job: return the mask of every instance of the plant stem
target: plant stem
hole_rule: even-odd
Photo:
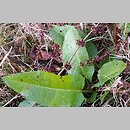
[[[10,103],[15,99],[21,96],[18,94],[15,96],[9,101],[4,105],[2,106],[4,107],[8,105]]]
[[[70,58],[68,62],[70,65],[70,63],[74,57],[80,47],[81,46],[78,46],[75,51],[71,58]],[[60,75],[61,75],[61,74],[65,69],[63,66],[62,70],[57,74]]]
[[[57,74],[60,75],[61,75],[61,74],[65,69],[66,68],[62,68],[62,70]]]
[[[81,46],[78,46],[75,51],[71,58],[70,58],[68,62],[70,63],[76,54],[80,47]]]
[[[84,42],[86,40],[93,31],[91,28],[91,31],[87,34],[83,40]],[[100,24],[98,23],[98,24],[94,26],[96,27]]]

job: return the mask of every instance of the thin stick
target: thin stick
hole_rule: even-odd
[[[70,63],[76,54],[80,47],[81,46],[78,46],[72,56],[69,60],[68,62]]]
[[[15,99],[19,97],[19,94],[18,94],[15,96],[9,101],[4,105],[2,106],[4,107],[8,105],[10,103]]]
[[[76,54],[80,47],[81,46],[78,46],[75,51],[71,58],[70,58],[68,62],[70,65],[70,63]],[[58,74],[59,75],[65,70],[64,66],[62,69]]]
[[[82,30],[84,29],[83,24],[84,23],[80,23],[80,26]]]
[[[4,57],[2,61],[0,63],[0,68],[4,62],[12,50],[12,45],[9,51]]]
[[[85,37],[83,40],[84,42],[86,40],[93,31],[92,29]],[[98,23],[98,24],[94,26],[96,27],[100,24]]]
[[[57,74],[60,75],[65,69],[66,68],[61,68],[63,69]]]
[[[12,69],[13,72],[17,72],[16,71],[13,66],[12,66],[8,57],[7,56],[7,60],[9,65]],[[6,56],[6,52],[7,53],[3,47],[2,48]]]
[[[127,106],[128,102],[129,104],[130,99],[130,97],[125,103],[126,108]]]

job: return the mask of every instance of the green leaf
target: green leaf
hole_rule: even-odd
[[[76,51],[78,47],[77,43],[77,39],[78,40],[82,38],[80,37],[78,31],[73,27],[66,32],[64,42],[62,48],[62,56],[63,64],[64,64],[71,59],[72,56],[74,55],[74,57],[73,58],[70,63],[72,68],[67,72],[70,74],[81,74],[85,76],[85,77],[91,81],[94,70],[94,66],[93,65],[89,66],[88,65],[82,66],[80,66],[80,62],[83,62],[84,63],[89,59],[87,51],[85,47],[80,47],[77,52]],[[74,53],[76,52],[75,56],[74,54]]]
[[[118,76],[126,67],[126,63],[125,63],[122,61],[114,60],[109,62],[105,64],[104,64],[98,72],[98,76],[99,82],[93,86],[98,87],[102,85],[107,81],[112,79]]]
[[[96,99],[98,93],[93,93],[91,96],[91,98],[88,98],[86,99],[88,103],[93,103]]]
[[[32,72],[27,72],[16,74],[11,74],[13,75],[3,77],[4,82],[11,88],[15,91],[22,94],[22,95],[26,97],[27,100],[33,101],[37,103],[38,104],[46,106],[80,106],[84,99],[84,97],[82,93],[82,89],[83,89],[85,83],[85,79],[80,75],[75,75],[59,76],[52,73],[41,71],[36,71]]]
[[[74,53],[76,49],[78,46],[76,44],[77,40],[85,37],[87,35],[82,31],[78,30],[78,31],[72,26],[68,25],[62,26],[58,26],[54,25],[52,29],[51,28],[50,32],[55,42],[60,43],[58,44],[62,47],[63,57],[63,63],[65,64],[71,57]],[[91,66],[85,65],[84,67],[80,67],[80,62],[86,62],[87,59],[89,59],[87,51],[85,48],[85,47],[79,49],[76,55],[78,56],[74,56],[73,60],[71,62],[72,69],[68,72],[71,74],[83,74],[90,82],[92,79],[92,78],[94,71],[94,65],[89,65]],[[93,47],[88,47],[89,52],[93,49],[95,54],[95,48]]]
[[[86,43],[86,47],[89,57],[90,58],[94,58],[98,53],[98,51],[94,44],[90,41]]]
[[[92,77],[94,73],[95,68],[94,70],[94,64],[89,64],[91,65],[85,65],[83,68],[84,72],[84,76],[91,82],[92,82]]]
[[[58,26],[54,25],[49,31],[51,35],[53,40],[54,40],[54,42],[60,45],[61,46],[62,46],[64,39],[64,33],[63,29],[64,31],[64,26]]]
[[[130,31],[130,23],[125,23],[125,26],[124,35],[128,34]]]
[[[78,30],[78,32],[81,38],[84,39],[86,35],[86,33],[82,30]]]
[[[19,107],[32,107],[35,103],[35,102],[27,100],[22,101],[19,105]]]
[[[49,31],[51,35],[53,40],[54,40],[55,43],[59,44],[60,47],[62,47],[64,40],[65,35],[68,30],[73,29],[73,26],[68,25],[62,26],[60,26],[54,25]]]
[[[109,91],[105,91],[104,94],[103,93],[100,97],[100,101],[101,99],[100,105],[104,102],[106,97],[109,93]]]

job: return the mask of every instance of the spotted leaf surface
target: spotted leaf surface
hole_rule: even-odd
[[[75,75],[59,76],[52,73],[42,71],[38,70],[40,71],[28,72],[21,73],[15,74],[11,74],[13,75],[3,77],[4,82],[11,88],[15,91],[22,94],[22,95],[26,97],[27,100],[36,102],[38,104],[46,106],[80,106],[82,103],[84,99],[84,97],[82,93],[82,90],[84,86],[85,82],[84,78],[80,75],[79,74]],[[77,81],[78,79],[78,83]]]

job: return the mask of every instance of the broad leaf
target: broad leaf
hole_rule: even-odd
[[[85,65],[83,68],[84,73],[83,73],[86,78],[91,82],[92,81],[92,77],[94,73],[95,68],[94,70],[94,64],[89,64],[91,65]]]
[[[19,105],[19,107],[32,107],[35,103],[35,102],[27,100],[22,101]]]
[[[84,86],[85,82],[84,78],[80,75],[75,75],[59,76],[52,73],[41,71],[36,71],[32,72],[26,72],[12,75],[4,77],[3,79],[6,84],[15,91],[22,94],[22,95],[26,97],[27,100],[36,102],[38,104],[46,106],[80,106],[84,99],[84,97],[81,90]]]
[[[94,70],[94,66],[93,65],[91,66],[86,65],[84,66],[80,66],[80,62],[83,62],[84,63],[89,59],[87,51],[85,47],[80,47],[77,52],[76,51],[77,47],[78,49],[77,40],[81,39],[81,37],[80,37],[78,32],[74,27],[70,29],[66,32],[64,41],[62,49],[62,54],[63,52],[62,56],[63,62],[64,64],[71,59],[72,56],[74,55],[74,57],[73,58],[70,63],[72,67],[68,72],[70,74],[81,74],[85,76],[85,77],[91,81]],[[74,53],[76,52],[75,56],[74,54]]]
[[[126,67],[126,63],[125,63],[122,61],[114,60],[109,62],[105,64],[104,64],[98,72],[98,75],[99,83],[98,83],[93,86],[98,87],[104,84],[106,81],[111,80],[119,75]]]
[[[82,30],[78,30],[78,32],[81,38],[84,39],[87,34]]]
[[[87,35],[82,31],[77,30],[79,31],[77,31],[74,27],[69,25],[61,26],[57,26],[55,25],[50,31],[51,34],[55,42],[59,44],[62,48],[63,56],[63,61],[64,63],[69,60],[74,53],[76,49],[76,47],[79,47],[76,44],[77,40],[82,38],[82,39]],[[76,55],[71,62],[72,68],[69,72],[71,74],[83,74],[87,79],[91,81],[92,79],[92,78],[94,71],[94,65],[91,64],[90,66],[86,65],[84,67],[80,67],[80,62],[86,62],[86,61],[88,58],[89,60],[87,51],[84,47],[79,49]],[[89,47],[88,45],[88,48],[89,52],[93,50],[91,49],[94,49],[94,55],[95,53],[95,48],[93,47]],[[91,54],[90,57],[91,59]]]
[[[64,34],[63,29],[64,31],[64,26],[58,26],[54,25],[50,30],[51,31],[49,31],[51,35],[53,40],[54,40],[54,42],[60,45],[61,46],[62,46],[64,39]]]
[[[55,40],[53,41],[61,46],[59,47],[62,47],[64,40],[65,35],[66,33],[69,29],[73,29],[73,26],[68,25],[62,26],[60,26],[54,25],[49,31],[51,35],[53,40]]]
[[[88,42],[86,42],[86,47],[89,57],[90,58],[94,58],[98,53],[98,51],[94,44],[90,41]]]
[[[86,98],[86,102],[89,103],[93,103],[96,99],[98,93],[93,93],[90,98]]]

